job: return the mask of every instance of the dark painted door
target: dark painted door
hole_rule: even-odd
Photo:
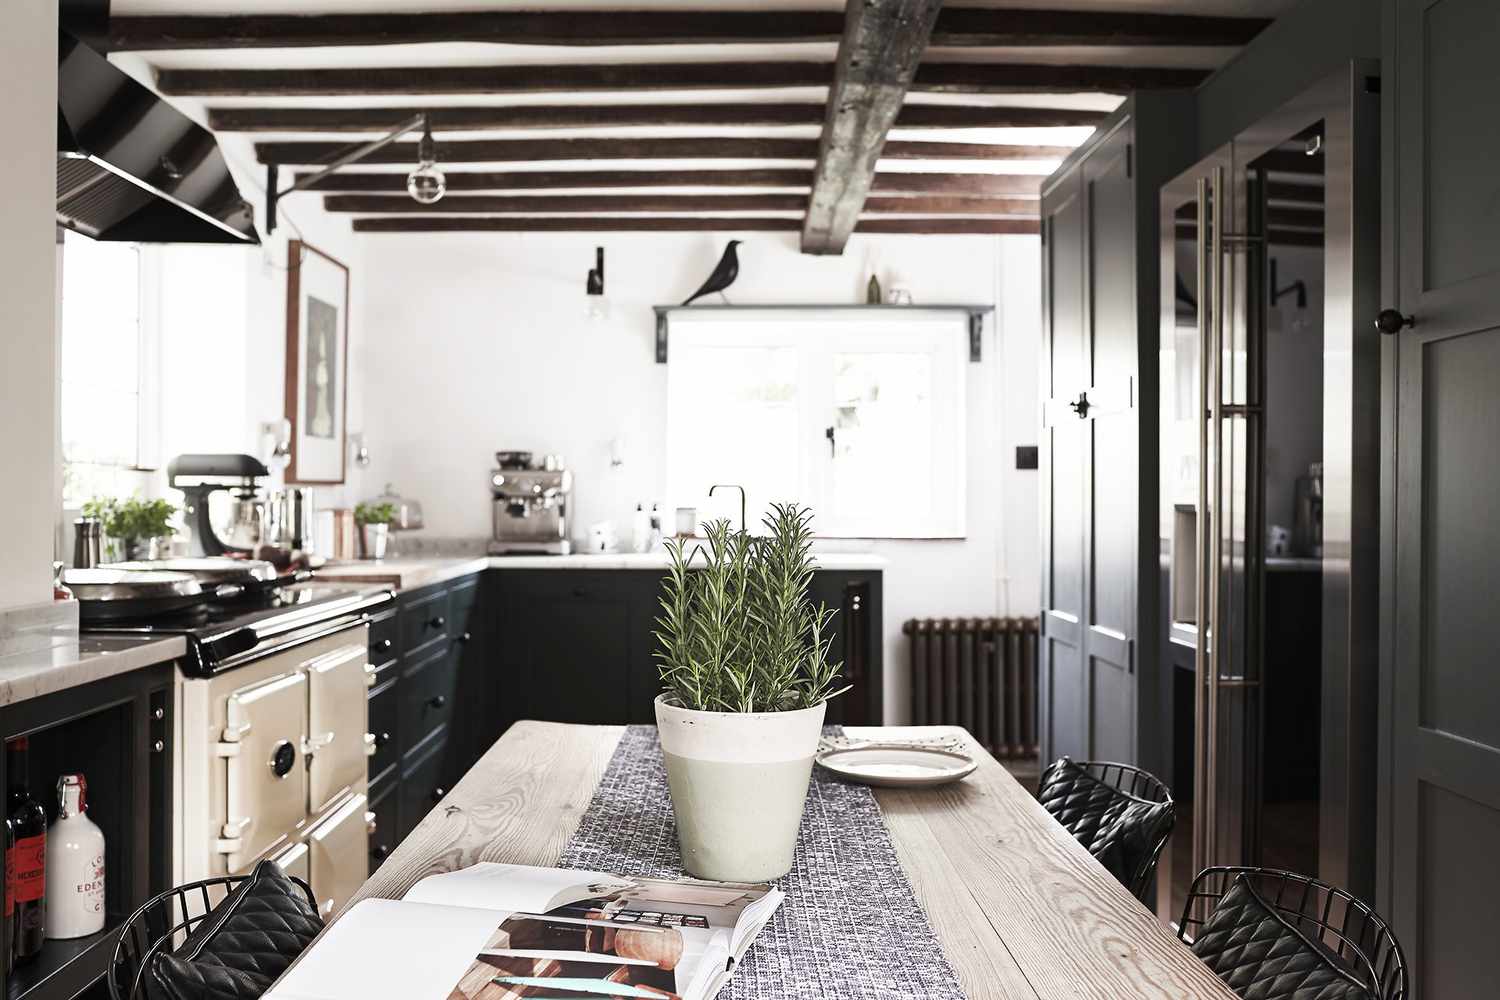
[[[1451,1000],[1494,995],[1496,908],[1500,890],[1500,675],[1500,614],[1496,613],[1496,581],[1500,579],[1500,444],[1500,128],[1500,20],[1493,0],[1395,0],[1396,29],[1387,42],[1387,64],[1395,67],[1394,195],[1386,223],[1394,225],[1399,300],[1385,303],[1415,318],[1415,325],[1386,339],[1387,429],[1393,460],[1383,521],[1391,557],[1385,561],[1387,628],[1383,638],[1389,787],[1382,814],[1382,901],[1414,966],[1416,1000]]]
[[[1137,600],[1139,481],[1135,217],[1129,120],[1098,141],[1084,160],[1044,197],[1044,360],[1043,469],[1045,523],[1043,629],[1039,708],[1043,756],[1050,760],[1062,755],[1129,762],[1136,760],[1136,678],[1132,664]]]
[[[1084,618],[1085,444],[1084,421],[1078,419],[1078,408],[1089,383],[1085,342],[1085,203],[1081,168],[1075,168],[1047,193],[1043,203],[1043,418],[1041,464],[1044,522],[1042,628],[1038,709],[1042,756],[1049,760],[1063,755],[1088,757],[1082,624]]]

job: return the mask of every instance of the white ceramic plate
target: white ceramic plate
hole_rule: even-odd
[[[927,787],[941,785],[960,780],[975,770],[978,763],[963,753],[932,748],[871,748],[824,751],[816,757],[817,763],[848,781],[883,787]]]

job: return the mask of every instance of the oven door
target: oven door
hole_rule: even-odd
[[[310,854],[311,884],[321,914],[325,919],[343,905],[366,880],[369,869],[368,839],[373,817],[368,811],[367,797],[356,793],[310,831],[306,839]]]
[[[366,632],[362,629],[352,635],[360,641],[340,647],[307,663],[309,718],[307,750],[310,758],[308,808],[311,813],[320,812],[342,793],[354,787],[364,779],[367,767],[367,671],[368,650]]]
[[[216,752],[226,759],[226,808],[220,848],[227,857],[228,871],[237,871],[296,829],[306,816],[308,774],[302,750],[307,718],[307,676],[295,668],[230,692],[226,704],[226,722]]]

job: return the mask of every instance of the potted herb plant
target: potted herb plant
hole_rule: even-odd
[[[95,497],[81,507],[82,516],[97,518],[108,541],[109,561],[166,558],[169,554],[172,531],[169,521],[178,509],[168,501],[160,499],[147,500],[137,497],[123,499]]]
[[[378,560],[384,558],[389,536],[390,524],[395,516],[395,506],[388,502],[360,502],[355,507],[354,518],[359,530],[360,553],[362,558]]]
[[[664,581],[657,635],[663,692],[654,702],[685,869],[695,876],[712,880],[758,882],[789,872],[827,701],[848,688],[837,688],[842,663],[829,662],[832,611],[806,595],[813,574],[811,511],[778,503],[764,521],[765,537],[732,530],[726,520],[704,524],[708,547],[668,542],[672,568]]]

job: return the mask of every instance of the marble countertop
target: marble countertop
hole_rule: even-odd
[[[666,552],[652,553],[633,553],[554,555],[522,555],[459,557],[428,557],[330,563],[315,571],[315,578],[354,583],[386,584],[402,591],[444,582],[491,568],[504,569],[645,570],[664,569],[670,564]],[[814,554],[818,569],[839,570],[883,570],[887,564],[882,556],[859,552],[827,552]]]
[[[11,653],[0,657],[0,705],[8,705],[178,658],[186,654],[186,641],[182,636],[162,637],[109,636],[83,635],[74,640],[59,642],[48,647]]]

